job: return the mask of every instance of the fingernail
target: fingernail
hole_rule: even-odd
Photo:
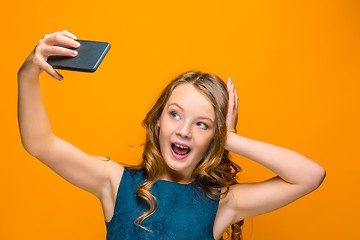
[[[57,79],[61,81],[63,80],[63,76],[62,75],[58,73],[60,77],[60,78]]]
[[[75,56],[79,53],[76,51],[72,51],[72,55]]]
[[[74,45],[76,46],[74,47],[79,47],[80,45],[79,41],[78,43],[77,41]]]

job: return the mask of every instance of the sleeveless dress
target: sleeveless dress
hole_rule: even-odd
[[[157,180],[149,191],[157,198],[158,204],[158,210],[143,221],[141,225],[152,231],[151,233],[134,224],[134,220],[136,219],[148,210],[148,205],[146,201],[141,198],[136,196],[136,188],[146,180],[146,176],[144,171],[132,171],[124,167],[124,172],[120,183],[118,189],[113,217],[109,223],[105,222],[107,230],[106,240],[189,240],[193,239],[210,240],[214,240],[213,233],[213,226],[218,207],[219,200],[213,200],[207,197],[204,192],[196,182],[185,184],[181,184],[164,180]]]

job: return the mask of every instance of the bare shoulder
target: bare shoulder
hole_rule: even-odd
[[[229,189],[226,194],[226,188],[224,188],[220,191],[225,194],[223,194],[220,199],[218,209],[215,220],[214,225],[213,232],[215,239],[219,239],[229,226],[233,224],[236,220],[234,209],[233,193],[234,185],[229,187]],[[237,188],[242,185],[239,183]]]
[[[284,182],[279,177],[275,177],[266,181],[255,183],[238,183],[230,186],[228,192],[221,197],[214,225],[214,235],[219,237],[215,239],[219,239],[229,226],[246,218],[250,217],[274,210],[282,206],[286,205],[285,201],[281,201],[281,197],[274,197],[274,195],[279,195],[281,191],[292,192],[292,186]],[[222,189],[223,193],[227,189]],[[288,204],[291,201],[287,201]]]
[[[108,160],[110,161],[106,161],[106,167],[108,168],[110,183],[108,186],[103,189],[101,196],[99,199],[101,203],[105,220],[106,222],[110,222],[112,218],[114,211],[115,207],[116,199],[118,192],[119,185],[120,185],[124,170],[124,167],[118,163],[112,160]]]
[[[109,174],[110,183],[108,187],[109,188],[104,189],[102,195],[105,196],[107,195],[107,197],[111,196],[112,198],[116,198],[116,194],[123,175],[124,169],[124,167],[117,162],[112,160],[109,160],[105,162],[105,165]],[[101,158],[103,160],[104,157],[98,157]]]
[[[250,201],[251,203],[251,199],[249,196],[249,191],[254,185],[251,183],[239,183],[229,186],[227,193],[225,187],[221,191],[223,194],[220,199],[217,213],[214,224],[214,235],[215,239],[219,239],[222,235],[228,228],[230,226],[236,222],[240,221],[248,217],[252,217],[247,213],[247,208]]]
[[[117,190],[122,178],[124,170],[124,167],[118,163],[111,160],[109,161],[111,161],[110,174],[111,172],[110,181],[114,191],[114,193],[118,191]],[[114,196],[116,197],[116,193]]]
[[[309,193],[317,188],[319,184],[296,184],[288,183],[278,176],[273,177],[261,182],[249,183],[240,183],[233,185],[229,188],[228,194],[220,201],[219,208],[222,214],[233,220],[231,224],[246,218],[251,217],[273,211],[285,206],[294,201]]]

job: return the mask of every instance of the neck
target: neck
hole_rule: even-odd
[[[183,184],[187,184],[193,182],[195,178],[192,175],[192,173],[185,173],[177,171],[175,171],[166,167],[166,169],[159,179],[161,180],[165,180],[169,181]]]

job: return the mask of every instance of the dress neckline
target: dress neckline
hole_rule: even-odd
[[[181,183],[175,182],[168,180],[162,179],[158,179],[154,182],[162,182],[176,185],[180,185],[187,186],[192,185],[196,183],[195,178],[192,182],[188,183]],[[141,169],[140,171],[137,171],[142,173],[144,178],[146,179],[146,173],[145,169]],[[130,172],[133,170],[125,168],[128,169],[126,170]]]
[[[167,180],[162,179],[159,179],[155,181],[158,182],[163,182],[177,185],[181,185],[186,186],[191,185],[195,183],[195,180],[189,183],[180,183]]]

